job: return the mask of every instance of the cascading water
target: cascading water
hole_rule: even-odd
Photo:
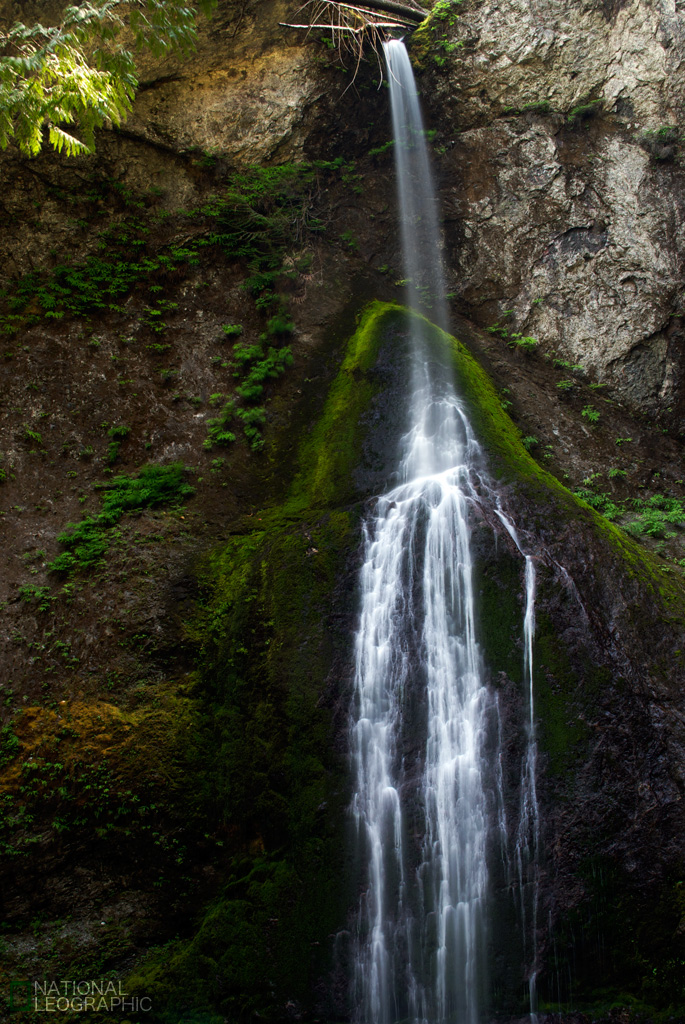
[[[392,40],[383,44],[388,69],[395,150],[395,159],[403,261],[408,287],[409,305],[415,308],[429,306],[432,320],[443,329],[447,328],[446,302],[441,252],[437,201],[424,133],[422,117],[412,69],[407,51],[402,41]]]
[[[476,638],[468,518],[469,502],[477,499],[471,477],[480,450],[453,386],[448,366],[432,353],[420,317],[411,318],[412,396],[407,434],[402,438],[398,486],[378,500],[375,514],[365,523],[361,621],[356,639],[356,712],[351,744],[357,777],[353,811],[368,867],[368,885],[360,906],[355,964],[355,1003],[359,1020],[384,1024],[403,1019],[476,1024],[483,983],[486,812],[481,760],[481,740],[487,696]],[[412,306],[431,305],[434,320],[445,322],[436,209],[417,96],[408,56],[402,43],[394,41],[385,45],[391,88],[404,254]],[[425,743],[419,772],[411,773],[399,756],[397,743],[405,724],[402,713],[410,690],[420,683],[424,693]]]
[[[355,1019],[363,1024],[393,1024],[399,1020],[425,1024],[478,1024],[485,1002],[487,843],[492,810],[487,783],[501,792],[496,768],[485,756],[489,714],[498,715],[496,697],[489,695],[477,640],[469,521],[471,509],[483,501],[483,458],[462,404],[455,391],[449,359],[420,315],[409,316],[411,396],[408,402],[406,431],[401,439],[396,486],[378,500],[363,529],[363,564],[360,575],[361,613],[355,644],[355,702],[350,741],[356,790],[352,807],[366,884],[358,908],[354,954],[353,1001]],[[447,327],[437,209],[413,74],[404,44],[395,40],[384,45],[390,80],[403,253],[411,308],[425,309],[442,328]],[[530,855],[537,856],[538,829],[532,697],[532,634],[534,618],[534,566],[526,557],[525,665],[531,681],[528,755],[522,775],[521,812],[515,850],[521,888]],[[506,822],[500,805],[498,827],[506,842]],[[518,545],[511,522],[501,513],[500,520]],[[534,998],[535,967],[533,963],[530,997]],[[493,513],[500,504],[488,496]]]
[[[406,436],[401,484],[379,499],[375,516],[365,524],[365,559],[361,574],[362,614],[356,641],[355,685],[359,706],[352,739],[356,770],[355,819],[368,856],[368,886],[360,910],[356,973],[357,1004],[360,1020],[385,1024],[402,1019],[476,1023],[478,1012],[484,926],[486,810],[481,776],[480,741],[487,698],[476,640],[467,516],[471,490],[468,465],[478,448],[454,393],[434,397],[426,386],[424,417]],[[413,784],[397,756],[397,739],[403,728],[402,703],[420,675],[427,705],[424,771]],[[408,831],[403,795],[411,796],[423,835],[418,861]]]

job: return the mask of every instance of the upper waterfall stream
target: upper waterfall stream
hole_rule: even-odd
[[[489,716],[497,716],[497,701],[488,690],[478,641],[470,533],[470,509],[486,500],[492,503],[480,448],[455,387],[449,358],[437,349],[421,316],[410,317],[410,396],[398,459],[397,483],[376,502],[364,525],[360,620],[355,642],[354,709],[350,740],[355,790],[352,808],[361,858],[365,868],[365,885],[358,909],[354,955],[353,1002],[355,1018],[364,1024],[392,1024],[398,1020],[434,1024],[477,1024],[487,1003],[487,845],[493,810],[488,788],[498,789],[485,752]],[[412,68],[403,42],[391,41],[384,46],[390,82],[402,244],[410,307],[423,310],[443,329],[447,322],[436,199]],[[521,774],[528,816],[515,851],[521,865],[530,852],[528,838],[532,820],[537,838],[534,751]],[[532,666],[534,566],[527,558],[526,665]],[[501,518],[518,544],[510,523]]]

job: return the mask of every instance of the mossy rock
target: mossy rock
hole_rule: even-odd
[[[217,1013],[228,1020],[279,1019],[293,1013],[339,1014],[345,990],[328,994],[335,933],[344,929],[354,896],[344,828],[351,790],[345,750],[350,692],[360,529],[366,501],[386,487],[404,424],[401,399],[408,385],[397,368],[405,364],[408,318],[418,316],[395,304],[372,303],[363,313],[319,419],[301,441],[292,484],[284,500],[242,520],[229,542],[207,555],[197,567],[201,597],[186,632],[200,673],[195,695],[202,705],[208,746],[206,763],[189,782],[203,789],[226,843],[221,887],[211,905],[200,910],[190,935],[151,953],[128,980],[129,990],[154,997],[155,1019],[172,1021]],[[543,543],[551,528],[567,533],[589,564],[596,557],[598,572],[617,574],[626,593],[624,614],[638,621],[646,600],[653,614],[683,618],[683,596],[678,586],[661,574],[658,563],[566,489],[530,457],[485,372],[461,344],[420,318],[434,358],[450,363],[491,474],[510,506],[517,502],[529,536]],[[586,711],[615,683],[582,645],[569,648],[558,627],[558,616],[568,615],[552,559],[539,565],[541,605],[535,651],[535,699],[542,718],[540,744],[550,778],[563,776],[575,759],[584,759],[589,735]],[[523,697],[521,633],[523,617],[523,558],[510,550],[476,565],[482,615],[481,642],[494,684],[501,675]]]

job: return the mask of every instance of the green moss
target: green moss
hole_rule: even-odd
[[[350,342],[339,373],[331,386],[323,413],[312,433],[302,446],[299,455],[299,470],[290,498],[290,505],[304,507],[325,507],[335,503],[342,503],[350,498],[351,476],[357,462],[364,431],[362,417],[378,388],[372,373],[384,335],[384,331],[391,321],[402,315],[402,308],[379,302],[372,302],[363,312],[357,329]]]
[[[208,763],[216,774],[211,781],[216,827],[227,836],[227,881],[220,896],[198,921],[194,936],[152,956],[128,983],[135,990],[151,995],[172,1014],[191,1008],[217,1008],[233,1021],[257,1012],[269,1018],[278,1014],[289,997],[307,1001],[329,951],[329,936],[341,923],[342,826],[346,801],[344,767],[334,753],[330,713],[322,686],[335,660],[335,646],[348,638],[337,637],[331,623],[332,603],[343,557],[353,542],[348,514],[333,513],[307,525],[283,526],[237,538],[207,560],[200,575],[206,598],[190,631],[197,643],[205,706],[212,725]]]
[[[587,893],[585,901],[561,921],[553,948],[550,978],[563,1005],[551,1002],[550,995],[543,990],[540,994],[548,1009],[564,1009],[571,1005],[596,1017],[618,1006],[630,1007],[640,1020],[642,1013],[657,1024],[682,1019],[685,1009],[685,941],[682,934],[684,881],[682,877],[667,879],[656,898],[649,902],[637,895],[623,865],[609,856],[591,856],[581,864],[578,872]]]
[[[37,707],[27,708],[13,721],[11,759],[6,759],[1,788],[0,854],[15,859],[29,855],[34,844],[64,837],[72,844],[106,842],[116,856],[147,856],[155,862],[159,885],[165,877],[178,890],[179,872],[184,870],[187,838],[201,812],[196,794],[184,788],[187,775],[197,769],[197,751],[204,746],[199,734],[199,706],[184,681],[157,686],[150,699],[134,711],[125,711],[108,702],[64,701],[58,711]]]
[[[575,126],[596,116],[603,110],[604,102],[602,99],[596,99],[587,103],[579,105],[569,111],[567,121],[570,125]]]
[[[474,566],[474,590],[477,595],[478,638],[493,680],[496,686],[498,674],[504,671],[508,678],[520,684],[522,680],[523,657],[522,636],[523,611],[520,599],[521,587],[521,562],[503,551],[494,562],[484,565],[477,560]]]
[[[533,662],[534,668],[533,680],[535,707],[540,749],[547,755],[547,771],[562,776],[580,755],[580,748],[590,737],[584,715],[578,715],[596,695],[599,681],[603,678],[602,673],[593,673],[589,664],[581,677],[572,667],[565,649],[547,616],[539,611],[537,615]]]

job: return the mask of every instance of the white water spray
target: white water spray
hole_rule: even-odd
[[[479,449],[454,392],[432,397],[428,385],[423,389],[424,415],[403,440],[402,483],[378,500],[376,514],[365,523],[364,563],[361,574],[361,620],[356,639],[355,685],[358,707],[351,737],[357,783],[353,811],[368,867],[368,884],[359,912],[355,986],[358,1019],[383,1024],[403,1020],[476,1024],[483,964],[486,814],[481,765],[481,742],[487,698],[476,637],[468,517],[469,503],[474,500],[469,463]],[[417,728],[421,723],[424,733],[423,764],[412,775],[397,753],[403,727]],[[404,721],[406,705],[417,695],[422,707],[415,722]],[[417,845],[415,828],[424,836]]]

